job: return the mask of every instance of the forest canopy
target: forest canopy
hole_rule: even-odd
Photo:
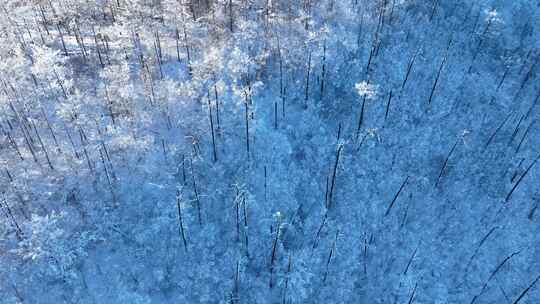
[[[0,5],[0,303],[513,303],[540,303],[540,188],[540,124],[540,2],[520,0],[4,0]]]

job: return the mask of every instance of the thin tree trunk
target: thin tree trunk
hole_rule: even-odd
[[[182,239],[184,246],[185,251],[187,252],[188,248],[187,246],[187,242],[184,229],[183,218],[182,214],[181,201],[182,195],[181,191],[177,189],[176,197],[177,199],[177,204],[179,223],[179,233]]]
[[[212,143],[213,147],[213,157],[214,163],[217,162],[217,152],[215,138],[214,127],[214,123],[213,118],[211,101],[210,97],[210,93],[208,90],[208,98],[209,118],[211,130]]]

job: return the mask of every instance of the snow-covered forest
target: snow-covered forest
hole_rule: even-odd
[[[540,303],[540,36],[540,3],[536,0],[1,0],[0,9],[0,303],[134,303],[280,303],[471,303]]]

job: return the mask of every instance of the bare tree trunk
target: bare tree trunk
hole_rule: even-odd
[[[214,163],[217,162],[217,152],[215,138],[214,127],[214,123],[213,118],[211,101],[210,97],[210,93],[208,90],[208,96],[207,101],[208,99],[209,117],[210,125],[211,129],[211,133],[213,149],[213,157]]]
[[[311,51],[310,49],[308,56],[307,72],[305,88],[305,108],[309,107],[308,106],[309,90],[310,77],[311,67],[311,58],[312,56]]]
[[[195,175],[194,173],[193,160],[194,159],[190,158],[190,165],[191,169],[192,183],[196,201],[197,207],[198,217],[199,225],[202,225],[201,203],[200,200],[196,183]]]
[[[269,286],[272,290],[273,286],[273,278],[274,266],[275,260],[277,256],[277,248],[280,230],[281,223],[281,219],[278,219],[277,227],[276,230],[276,234],[273,242],[271,254],[270,269],[270,277]]]
[[[245,105],[245,121],[246,131],[245,135],[246,139],[246,150],[248,159],[249,161],[250,155],[250,149],[249,130],[249,110],[247,94],[246,92],[246,99],[244,103]]]
[[[335,187],[336,181],[337,173],[341,152],[343,148],[343,145],[339,144],[336,152],[336,156],[334,165],[333,170],[328,197],[327,209],[331,208],[333,204],[333,195]]]
[[[177,200],[177,204],[179,223],[179,233],[182,239],[186,253],[188,249],[187,245],[187,242],[184,229],[183,218],[182,213],[181,202],[182,194],[180,190],[177,190],[176,196]]]
[[[51,170],[54,170],[54,167],[53,167],[47,151],[39,133],[36,126],[32,120],[32,124],[35,132],[37,136],[39,142],[44,153],[46,157],[47,162]]]
[[[187,58],[188,69],[190,76],[192,72],[191,59],[190,48],[189,48],[187,32],[184,24],[183,26],[184,40],[187,57]]]
[[[323,98],[324,94],[325,77],[326,71],[326,39],[324,40],[323,51],[322,66],[321,77],[320,96],[321,100]]]
[[[229,6],[228,4],[229,10],[229,27],[232,34],[233,31],[233,5],[232,0],[229,0]]]
[[[103,62],[102,56],[101,53],[100,47],[94,27],[92,25],[92,30],[94,38],[94,41],[96,49],[98,56],[98,58],[102,68],[106,67],[105,66]]]
[[[56,26],[60,37],[64,52],[64,55],[67,56],[69,55],[67,50],[66,47],[63,35],[59,25],[59,23],[57,23]]]

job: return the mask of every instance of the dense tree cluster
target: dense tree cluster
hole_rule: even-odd
[[[522,303],[540,303],[539,189],[540,173],[540,76],[540,5],[537,1],[513,0],[98,0],[5,0],[0,6],[0,303]]]

